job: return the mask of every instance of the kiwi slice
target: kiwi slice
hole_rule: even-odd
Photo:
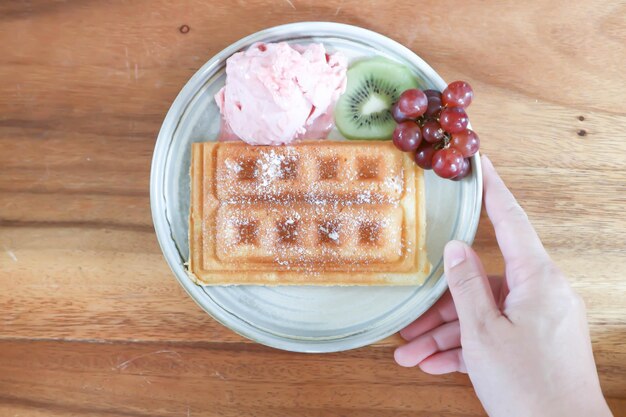
[[[383,140],[390,139],[396,124],[391,115],[391,107],[396,102],[403,91],[413,88],[420,88],[419,80],[407,67],[384,58],[377,57],[359,61],[351,66],[347,72],[347,88],[336,104],[334,115],[337,128],[347,139],[370,140]]]

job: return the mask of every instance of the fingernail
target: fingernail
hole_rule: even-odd
[[[453,268],[461,263],[465,261],[466,257],[465,245],[461,242],[457,241],[451,241],[445,246],[444,255],[444,264],[446,270]]]
[[[405,351],[404,346],[397,348],[394,352],[394,359],[398,365],[402,366],[403,367],[412,367],[416,365],[410,356]]]

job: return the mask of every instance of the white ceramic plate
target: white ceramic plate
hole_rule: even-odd
[[[442,276],[442,256],[444,244],[453,238],[471,243],[475,235],[480,213],[482,193],[482,176],[478,154],[472,158],[472,175],[459,182],[441,180],[430,171],[425,174],[428,258],[433,266],[432,273],[420,287],[267,287],[255,286],[199,287],[187,277],[184,264],[188,259],[189,174],[191,143],[214,140],[218,136],[220,116],[213,96],[225,83],[225,60],[234,53],[245,49],[256,41],[302,43],[322,42],[330,51],[340,51],[351,59],[380,55],[404,64],[410,68],[431,87],[442,90],[446,84],[431,67],[407,48],[379,34],[357,27],[335,23],[307,22],[274,27],[251,35],[233,44],[209,60],[186,84],[172,105],[164,121],[155,147],[151,176],[151,206],[156,233],[165,257],[181,285],[204,310],[224,325],[244,336],[263,344],[285,350],[305,352],[326,352],[346,350],[367,345],[395,333],[426,311],[445,292],[446,284]],[[331,138],[340,139],[338,132],[331,132]]]

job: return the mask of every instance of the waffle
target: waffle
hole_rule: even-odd
[[[194,143],[192,148],[189,275],[200,285],[289,285],[416,285],[421,283],[430,270],[424,246],[424,208],[423,173],[406,153],[399,152],[390,142],[350,142],[312,141],[290,146],[252,146],[239,142]]]

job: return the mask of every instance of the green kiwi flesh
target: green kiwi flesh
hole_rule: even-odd
[[[391,107],[398,99],[401,93],[408,89],[421,87],[418,78],[406,67],[400,64],[381,57],[377,57],[359,61],[352,65],[347,72],[347,88],[338,101],[334,112],[336,126],[343,136],[349,139],[360,140],[386,140],[391,138],[396,124],[391,115]]]

